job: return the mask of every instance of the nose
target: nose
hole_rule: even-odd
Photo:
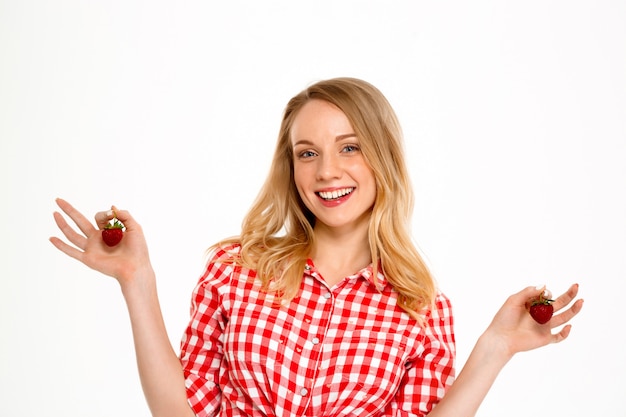
[[[317,180],[322,181],[338,178],[340,178],[342,173],[341,164],[338,156],[327,153],[318,159],[317,173],[316,174]]]

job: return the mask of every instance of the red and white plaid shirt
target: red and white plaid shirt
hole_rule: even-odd
[[[263,300],[255,272],[224,261],[237,246],[217,250],[193,293],[191,320],[181,343],[181,355],[190,405],[198,416],[312,416],[423,416],[429,413],[453,381],[455,352],[452,309],[449,300],[442,294],[438,295],[435,306],[426,317],[427,326],[422,327],[397,306],[395,292],[380,273],[377,289],[370,266],[329,288],[311,261],[307,262],[300,291],[295,299],[278,308]]]

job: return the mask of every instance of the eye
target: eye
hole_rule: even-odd
[[[297,157],[300,159],[304,159],[311,158],[317,155],[316,154],[316,153],[310,150],[305,150],[298,153],[297,152]]]
[[[354,144],[347,144],[342,148],[342,152],[347,153],[352,153],[360,151],[360,149],[358,145]]]

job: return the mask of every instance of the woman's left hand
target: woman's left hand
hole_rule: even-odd
[[[578,284],[573,284],[565,293],[556,298],[552,304],[555,314],[546,324],[539,324],[528,314],[527,303],[533,298],[539,296],[544,290],[543,288],[529,287],[509,297],[498,312],[484,334],[490,335],[503,344],[504,349],[509,357],[519,352],[526,351],[541,347],[551,343],[558,343],[567,338],[571,329],[571,325],[567,323],[582,310],[583,299],[574,300],[578,292]],[[554,331],[559,326],[563,327]]]

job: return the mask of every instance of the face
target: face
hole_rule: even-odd
[[[294,174],[295,184],[303,202],[316,218],[316,230],[322,227],[346,231],[361,229],[367,230],[370,214],[376,195],[376,185],[373,173],[365,160],[360,148],[359,140],[345,114],[334,105],[322,100],[310,100],[298,112],[293,122],[290,133],[294,159]]]

